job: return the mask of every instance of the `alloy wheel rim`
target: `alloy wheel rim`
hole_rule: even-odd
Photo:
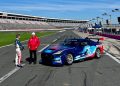
[[[73,62],[73,58],[71,54],[70,53],[67,57],[67,59],[68,63],[72,63]]]
[[[99,56],[100,58],[100,51],[99,50],[96,52],[98,58]]]

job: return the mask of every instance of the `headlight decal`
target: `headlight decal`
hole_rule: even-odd
[[[54,58],[54,62],[61,63],[62,63],[62,61],[60,57],[56,57],[58,58]]]
[[[57,59],[57,61],[62,59],[59,57],[58,58],[54,58],[55,62]]]

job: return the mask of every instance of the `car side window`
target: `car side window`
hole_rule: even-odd
[[[89,44],[86,42],[80,42],[80,44],[78,45],[83,46],[87,46]]]

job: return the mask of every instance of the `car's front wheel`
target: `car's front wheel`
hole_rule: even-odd
[[[100,49],[97,49],[95,53],[95,57],[98,58],[102,57],[101,56],[101,54]]]
[[[70,65],[73,63],[73,55],[72,54],[68,54],[66,57],[66,62],[69,66]]]

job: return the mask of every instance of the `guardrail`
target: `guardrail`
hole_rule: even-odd
[[[98,33],[94,33],[90,32],[90,34],[94,34],[102,36],[111,38],[115,39],[120,40],[120,35],[107,34],[96,32]]]

